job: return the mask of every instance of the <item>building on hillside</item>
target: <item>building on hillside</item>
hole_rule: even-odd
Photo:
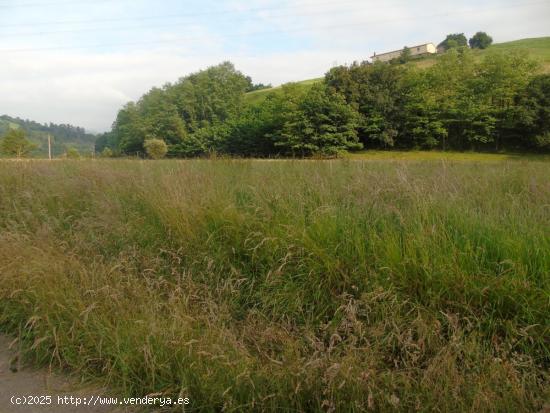
[[[437,52],[436,46],[432,43],[428,43],[408,48],[410,49],[412,57],[416,57],[428,55],[436,54]],[[371,58],[373,62],[381,61],[382,62],[388,62],[392,60],[400,57],[404,49],[393,51],[380,54],[375,53]]]

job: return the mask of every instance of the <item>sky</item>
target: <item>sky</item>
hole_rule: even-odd
[[[84,127],[91,132],[109,131],[119,109],[127,102],[136,100],[154,86],[160,86],[207,67],[228,60],[256,82],[278,84],[323,76],[331,66],[366,60],[373,54],[429,42],[437,44],[449,33],[465,33],[468,38],[478,31],[486,31],[498,42],[550,35],[550,0],[544,0],[417,0],[413,1],[395,0],[179,0],[0,0],[0,113],[41,122],[66,123]]]

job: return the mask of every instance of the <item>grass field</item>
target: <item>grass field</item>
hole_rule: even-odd
[[[435,160],[388,159],[317,161],[64,161],[0,162],[0,329],[19,336],[28,360],[65,369],[106,385],[121,394],[143,396],[150,393],[190,397],[193,411],[344,411],[539,412],[549,398],[550,226],[550,168],[547,159],[462,162],[439,158]]]

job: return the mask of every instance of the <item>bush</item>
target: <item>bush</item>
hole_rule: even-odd
[[[105,158],[109,158],[113,157],[113,152],[109,147],[105,147],[101,153],[101,157]]]
[[[541,135],[538,135],[534,138],[535,144],[537,148],[546,149],[550,149],[550,132],[547,132]]]
[[[149,139],[145,141],[144,145],[147,155],[153,159],[161,159],[165,157],[168,151],[168,148],[164,140],[153,138],[154,139]]]
[[[80,155],[79,151],[75,148],[73,147],[69,147],[66,151],[66,157],[69,159],[80,159]]]

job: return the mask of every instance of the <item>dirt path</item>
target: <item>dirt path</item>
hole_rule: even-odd
[[[70,396],[90,399],[95,396],[101,396],[103,392],[95,390],[78,388],[74,381],[62,376],[51,374],[45,370],[36,370],[24,367],[13,373],[13,367],[17,367],[17,363],[13,363],[15,352],[9,347],[12,340],[4,335],[0,335],[0,413],[78,413],[82,412],[99,413],[121,413],[127,410],[103,406],[99,407],[86,405],[77,406],[73,405],[59,405],[58,397]],[[14,396],[19,398],[30,396],[51,396],[51,405],[16,405]],[[43,398],[43,403],[47,400]]]

